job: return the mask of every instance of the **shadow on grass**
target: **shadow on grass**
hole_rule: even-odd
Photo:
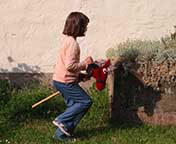
[[[94,137],[96,137],[100,135],[104,135],[104,134],[106,135],[108,133],[114,133],[121,130],[127,130],[135,128],[139,128],[145,125],[141,124],[143,123],[139,124],[138,122],[138,124],[134,123],[111,123],[106,126],[104,127],[98,127],[87,129],[77,130],[76,133],[76,137],[77,137],[82,140],[86,139],[90,139]]]

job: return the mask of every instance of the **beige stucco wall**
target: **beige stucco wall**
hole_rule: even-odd
[[[95,59],[104,58],[106,49],[113,46],[118,43],[124,41],[129,38],[132,39],[159,39],[160,37],[173,31],[173,26],[176,25],[176,0],[101,0],[0,0],[0,68],[1,72],[7,71],[20,72],[28,71],[29,72],[36,71],[49,72],[53,72],[53,68],[56,61],[58,51],[61,44],[62,34],[61,34],[66,16],[73,10],[81,11],[88,15],[91,21],[88,28],[87,37],[79,39],[80,44],[82,51],[82,58],[89,54]]]

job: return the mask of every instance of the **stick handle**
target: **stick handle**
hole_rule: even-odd
[[[34,108],[42,103],[46,101],[59,94],[61,92],[58,91],[49,96],[36,103],[32,105],[32,108]]]

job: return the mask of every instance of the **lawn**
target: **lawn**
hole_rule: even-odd
[[[109,113],[108,90],[106,89],[101,92],[96,91],[94,87],[92,87],[89,92],[93,98],[94,102],[91,108],[87,114],[82,120],[75,132],[75,136],[78,138],[75,144],[176,144],[176,127],[168,127],[152,126],[144,124],[145,125],[123,124],[113,124],[109,122]],[[64,109],[62,98],[58,96],[57,98],[54,98],[36,109],[26,109],[18,104],[16,106],[16,110],[15,112],[11,110],[7,112],[5,112],[12,104],[11,100],[6,105],[6,110],[1,109],[0,138],[0,144],[37,144],[56,144],[62,143],[51,138],[57,128],[52,124],[52,121],[57,114],[58,113],[51,108],[51,104],[57,107],[63,107],[59,109],[61,113]],[[33,101],[27,102],[21,100],[21,96],[26,96],[25,101],[32,95],[36,95],[36,93],[42,95],[45,91],[47,96],[49,93],[42,89],[38,90],[28,91],[24,90],[15,92],[17,97],[19,97],[17,101],[20,101],[25,104],[31,106],[32,103],[34,103]],[[33,116],[36,112],[40,112],[38,116]],[[42,108],[47,113],[41,113]],[[21,107],[20,112],[18,107]],[[28,115],[25,115],[27,111]],[[12,116],[7,116],[7,114]],[[17,103],[15,100],[15,104]]]

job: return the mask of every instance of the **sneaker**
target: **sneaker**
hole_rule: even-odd
[[[65,127],[62,123],[58,123],[56,119],[55,121],[54,119],[53,124],[59,128],[62,132],[68,136],[71,136],[70,133],[68,133]]]

